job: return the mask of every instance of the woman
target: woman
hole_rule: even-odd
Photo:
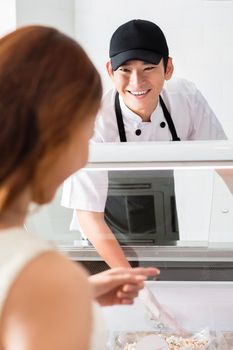
[[[91,334],[95,334],[95,312],[93,313],[91,301],[93,297],[102,305],[131,304],[141,288],[146,277],[157,274],[157,269],[115,269],[88,278],[86,272],[79,266],[57,252],[46,242],[24,231],[23,226],[30,202],[44,204],[52,200],[58,186],[70,175],[78,169],[84,166],[87,160],[88,141],[92,133],[96,113],[99,107],[102,91],[100,78],[95,68],[81,47],[74,41],[55,29],[39,26],[29,26],[15,31],[0,40],[0,350],[42,349],[71,350],[95,348],[99,350],[105,347],[103,339],[97,333],[98,345]]]

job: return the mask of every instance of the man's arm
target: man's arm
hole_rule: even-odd
[[[189,136],[189,140],[226,140],[227,137],[221,124],[205,98],[197,88],[190,103],[192,103],[192,124],[193,122],[192,130]]]
[[[78,220],[81,227],[83,231],[87,237],[94,246],[100,255],[110,267],[131,267],[125,256],[121,247],[116,239],[114,235],[108,226],[105,221],[103,212],[94,212],[81,210],[77,210]]]
[[[232,194],[233,194],[233,169],[217,169],[216,171],[221,177],[225,183]]]

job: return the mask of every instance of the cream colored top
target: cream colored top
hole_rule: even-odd
[[[51,251],[56,250],[55,246],[51,243],[43,240],[35,235],[26,231],[22,228],[12,228],[10,229],[2,230],[0,234],[0,319],[3,308],[6,299],[12,285],[25,266],[34,258],[47,251]],[[106,331],[104,327],[104,322],[99,305],[93,302],[93,329],[91,343],[91,350],[106,350],[107,346],[106,335]]]

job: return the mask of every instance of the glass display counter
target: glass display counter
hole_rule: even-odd
[[[112,202],[112,212],[117,214],[118,220],[106,215],[106,220],[122,246],[126,256],[133,266],[144,266],[155,265],[161,269],[161,280],[202,280],[233,281],[233,144],[228,141],[189,141],[174,143],[162,142],[115,144],[111,143],[91,145],[88,163],[84,171],[91,173],[93,177],[98,173],[108,178],[108,190],[107,203],[110,198]],[[45,238],[56,242],[60,250],[66,252],[72,260],[81,261],[91,273],[99,272],[107,267],[92,245],[82,239],[80,230],[69,231],[69,226],[73,214],[71,210],[60,206],[61,192],[60,187],[53,202],[39,210],[33,208],[26,224],[27,228],[37,232]],[[140,207],[145,209],[139,214]],[[118,222],[121,217],[123,222]]]
[[[114,222],[114,217],[106,217],[132,266],[158,266],[161,271],[159,280],[147,282],[149,287],[159,300],[177,319],[181,324],[193,332],[199,331],[208,326],[211,330],[224,332],[227,336],[229,346],[227,350],[231,349],[233,336],[233,173],[233,144],[227,141],[207,142],[178,142],[177,143],[101,144],[91,145],[88,164],[84,170],[93,176],[102,174],[108,181],[108,192],[107,199],[113,200],[113,212],[124,218],[123,222]],[[92,273],[100,272],[108,267],[90,243],[83,241],[79,230],[70,231],[69,227],[73,215],[72,210],[60,206],[62,188],[60,188],[53,202],[39,210],[33,207],[26,223],[26,228],[36,232],[44,238],[55,242],[59,249],[75,261],[79,261]],[[104,313],[109,331],[153,331],[153,326],[145,316],[145,311],[140,301],[136,300],[134,307],[123,307],[105,308]],[[137,210],[141,205],[144,209],[144,214],[138,214]],[[111,344],[109,349],[114,349]],[[134,214],[132,208],[136,210]]]

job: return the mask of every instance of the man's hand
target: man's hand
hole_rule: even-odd
[[[89,281],[93,288],[94,298],[98,301],[100,305],[104,306],[108,306],[120,304],[128,305],[133,303],[134,298],[138,296],[138,292],[144,287],[144,282],[147,278],[159,275],[159,270],[155,268],[143,268],[140,267],[136,268],[118,268],[110,269],[101,273],[95,275],[89,276]]]

